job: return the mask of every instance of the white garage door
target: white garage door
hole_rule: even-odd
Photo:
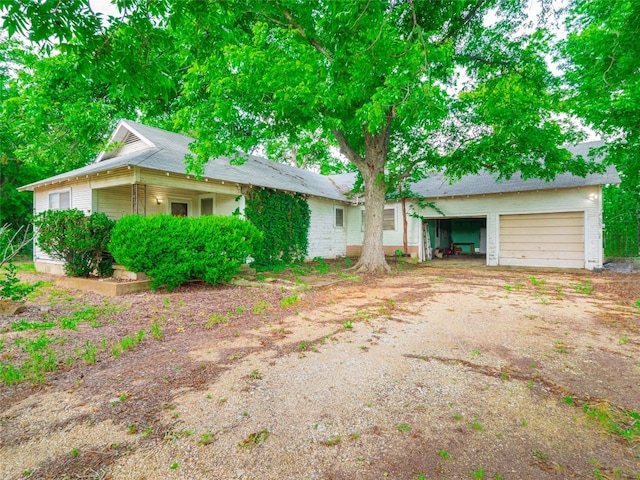
[[[584,255],[584,212],[561,212],[559,213],[508,215],[500,215],[499,260],[499,265],[530,266],[544,266],[570,268],[584,268],[585,264]]]

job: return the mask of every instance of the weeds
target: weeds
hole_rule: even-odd
[[[21,321],[11,323],[11,329],[14,331],[39,330],[51,329],[58,325],[54,322],[31,322],[24,320],[19,320]]]
[[[585,280],[585,282],[581,284],[580,283],[572,284],[571,285],[573,288],[575,292],[586,295],[590,295],[593,291],[595,287],[593,285],[590,280]]]
[[[151,326],[151,334],[153,338],[157,341],[161,341],[163,338],[163,332],[162,328],[158,322],[154,321]]]
[[[293,295],[284,297],[280,302],[280,307],[285,308],[295,305],[299,300],[299,299],[298,295],[294,294]]]
[[[216,313],[211,315],[205,324],[205,329],[211,329],[215,325],[223,324],[228,326],[231,322],[232,313],[228,312],[230,313],[224,314]]]
[[[209,431],[203,433],[198,443],[198,444],[203,446],[212,444],[214,440],[214,436],[213,432]]]
[[[338,445],[342,441],[340,436],[335,436],[324,442],[324,445],[329,447]]]
[[[84,362],[87,364],[94,364],[96,363],[96,359],[97,347],[94,345],[88,340],[86,342],[86,346],[85,351],[82,357]]]
[[[270,434],[268,430],[264,429],[262,431],[250,434],[247,438],[244,439],[237,445],[241,448],[250,448],[256,446],[260,446],[266,442]]]
[[[401,423],[397,425],[397,427],[398,431],[406,433],[410,432],[412,429],[408,424],[404,423]]]

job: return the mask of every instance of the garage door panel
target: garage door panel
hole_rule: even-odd
[[[569,233],[565,234],[559,233],[550,234],[546,235],[542,233],[530,233],[523,232],[519,233],[501,233],[501,244],[506,244],[513,243],[517,245],[524,243],[551,244],[556,243],[574,243],[582,245],[584,241],[584,233]]]
[[[503,255],[509,252],[534,252],[538,251],[543,252],[555,251],[564,252],[581,252],[581,243],[557,243],[552,246],[538,243],[528,243],[524,242],[521,244],[516,245],[510,244],[501,244],[500,250]]]
[[[541,266],[579,268],[584,268],[584,212],[558,212],[556,213],[505,215],[500,215],[500,244],[499,261],[500,265]]]
[[[569,226],[578,227],[582,227],[584,223],[582,217],[564,217],[556,218],[558,217],[542,218],[536,215],[536,218],[529,219],[525,218],[509,219],[509,228],[523,228],[521,227],[529,228],[531,227],[548,228]]]

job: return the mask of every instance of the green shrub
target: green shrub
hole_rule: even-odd
[[[252,224],[236,217],[204,216],[199,218],[177,217],[161,215],[147,217],[130,215],[120,219],[113,230],[109,247],[116,261],[131,271],[144,273],[152,277],[151,288],[155,289],[163,285],[170,290],[192,279],[198,279],[210,284],[215,284],[228,281],[238,272],[241,265],[253,254],[261,239],[261,234]]]
[[[5,267],[6,271],[0,273],[0,299],[5,299],[15,301],[22,301],[32,292],[37,288],[38,284],[31,284],[21,283],[17,275],[17,267],[12,262],[8,262]]]
[[[34,223],[39,228],[37,240],[40,247],[51,257],[65,262],[64,267],[65,273],[70,276],[88,276],[95,271],[99,276],[108,276],[113,275],[112,260],[108,254],[107,247],[114,222],[103,213],[94,213],[86,217],[82,211],[75,209],[68,210],[49,210],[41,213],[35,218]]]

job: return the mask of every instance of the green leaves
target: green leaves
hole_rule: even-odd
[[[47,210],[38,215],[34,220],[34,225],[39,228],[37,239],[38,244],[50,257],[65,261],[64,268],[65,273],[70,276],[89,276],[95,272],[100,276],[111,276],[113,272],[112,261],[106,254],[111,232],[115,223],[103,213],[93,213],[86,217],[82,211],[75,209],[67,210]]]
[[[261,243],[261,235],[253,225],[236,217],[203,216],[198,218],[174,217],[167,215],[159,215],[148,217],[129,215],[119,219],[113,231],[109,248],[117,262],[133,272],[143,272],[152,278],[151,287],[155,289],[161,286],[171,290],[192,279],[198,279],[210,284],[216,284],[231,280],[248,257],[253,255]]]
[[[269,268],[283,263],[286,264],[304,260],[308,251],[308,233],[310,222],[310,211],[307,201],[303,196],[269,189],[253,189],[245,194],[246,201],[245,212],[247,219],[261,231],[263,236],[261,247],[255,251],[253,266],[263,268]]]

